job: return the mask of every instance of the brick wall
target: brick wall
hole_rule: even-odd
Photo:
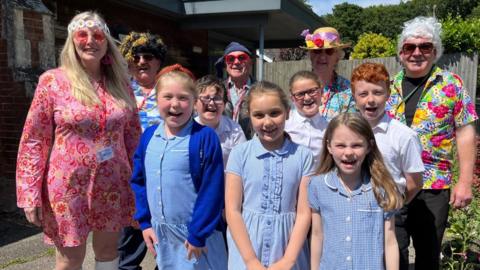
[[[1,193],[0,208],[0,212],[5,211],[9,212],[15,210],[15,167],[18,144],[26,114],[31,100],[26,97],[26,92],[24,87],[24,83],[15,82],[13,79],[13,73],[8,64],[8,49],[6,37],[2,36],[0,38],[0,189]],[[4,20],[0,20],[1,33],[4,33],[3,24]],[[0,18],[3,18],[3,4],[0,8]]]

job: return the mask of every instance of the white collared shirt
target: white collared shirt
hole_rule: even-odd
[[[384,162],[400,190],[403,194],[405,192],[406,184],[406,179],[403,173],[415,173],[425,171],[421,156],[422,150],[420,142],[416,132],[411,129],[407,126],[396,120],[391,118],[385,113],[379,123],[372,129],[374,134],[377,145],[384,159]]]
[[[221,144],[222,152],[224,167],[225,167],[228,160],[229,155],[233,147],[241,143],[246,141],[246,138],[242,129],[240,125],[228,117],[223,115],[222,115],[220,119],[219,125],[215,128],[215,132],[219,138]],[[195,119],[197,122],[203,125],[200,121],[199,116],[196,116]]]
[[[310,149],[314,155],[314,159],[315,169],[319,164],[320,155],[321,153],[324,133],[328,125],[327,120],[318,113],[314,117],[310,118],[301,115],[296,109],[292,109],[289,115],[289,119],[286,121],[285,130],[290,136],[293,142],[304,146]]]

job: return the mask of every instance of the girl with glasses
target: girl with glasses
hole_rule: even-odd
[[[294,109],[290,111],[289,119],[286,121],[285,130],[290,136],[293,141],[310,149],[314,155],[315,164],[318,165],[318,161],[322,147],[323,134],[328,124],[326,118],[321,115],[319,111],[321,104],[322,91],[323,89],[317,75],[310,71],[299,71],[292,76],[290,80],[290,89],[291,99],[294,105]]]
[[[196,89],[198,98],[195,104],[195,108],[198,115],[194,118],[200,124],[208,126],[214,129],[220,140],[222,151],[224,164],[226,164],[229,155],[233,147],[236,145],[246,141],[246,138],[240,125],[227,116],[223,115],[226,100],[225,93],[226,91],[223,83],[210,74],[199,79],[196,83]]]

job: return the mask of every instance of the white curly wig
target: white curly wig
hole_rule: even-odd
[[[431,39],[433,44],[436,51],[436,55],[435,62],[442,56],[443,52],[443,48],[441,38],[442,27],[440,22],[434,17],[428,17],[420,16],[415,18],[404,23],[404,27],[398,41],[397,50],[398,54],[400,54],[403,44],[407,38],[413,38],[420,38],[419,37]]]

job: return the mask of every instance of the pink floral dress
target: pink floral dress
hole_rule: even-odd
[[[78,246],[84,243],[90,231],[102,231],[113,232],[132,224],[132,217],[134,210],[134,199],[129,184],[131,173],[131,161],[141,131],[137,113],[127,108],[123,108],[116,103],[113,97],[106,92],[102,84],[96,89],[103,105],[85,106],[76,100],[71,93],[70,84],[62,69],[54,69],[44,73],[40,78],[25,124],[19,147],[17,163],[17,203],[19,207],[42,207],[45,242],[59,246],[70,247]],[[98,155],[99,151],[106,148],[112,149],[113,156],[108,154],[110,159],[102,161]]]

